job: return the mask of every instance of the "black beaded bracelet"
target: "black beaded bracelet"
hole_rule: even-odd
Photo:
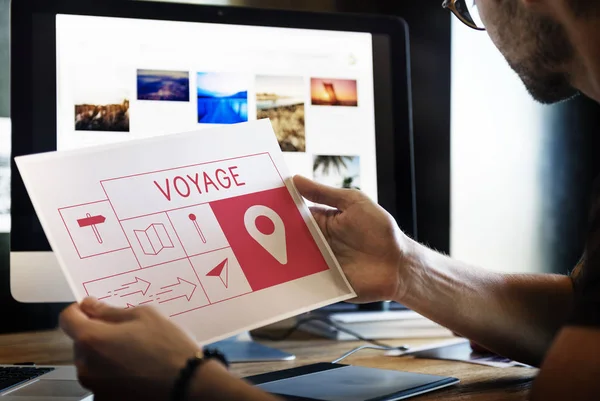
[[[198,353],[193,357],[188,360],[184,368],[181,370],[179,375],[174,384],[171,400],[174,401],[185,401],[186,399],[187,391],[189,387],[189,382],[195,371],[204,363],[210,359],[218,359],[224,366],[229,367],[229,363],[223,354],[217,350],[205,349],[202,353]]]

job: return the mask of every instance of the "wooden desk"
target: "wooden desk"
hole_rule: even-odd
[[[411,372],[453,376],[460,379],[461,383],[453,387],[419,397],[418,401],[433,400],[483,400],[487,401],[504,400],[526,400],[531,381],[538,370],[523,368],[494,368],[465,363],[445,361],[417,359],[410,357],[385,357],[381,351],[373,350],[362,350],[342,361],[353,365],[402,370]],[[52,331],[5,335],[0,335],[0,364],[6,364],[22,362],[34,362],[38,364],[72,364],[72,342],[59,330]],[[234,364],[231,371],[240,377],[317,362],[332,361],[353,348],[365,344],[360,342],[337,342],[300,334],[292,339],[280,342],[261,341],[262,343],[293,353],[297,356],[297,360],[265,363]],[[406,344],[416,346],[439,340],[416,340],[385,341],[394,345]]]

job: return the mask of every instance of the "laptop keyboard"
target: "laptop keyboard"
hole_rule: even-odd
[[[0,392],[22,383],[40,376],[55,369],[53,368],[43,368],[23,366],[23,367],[12,366],[8,367],[0,367]]]

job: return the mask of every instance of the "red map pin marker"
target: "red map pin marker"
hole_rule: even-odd
[[[249,207],[244,216],[244,222],[246,229],[252,238],[255,240],[282,265],[287,264],[286,236],[284,223],[280,216],[273,210],[263,205],[256,205]]]

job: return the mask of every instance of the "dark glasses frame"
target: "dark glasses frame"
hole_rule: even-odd
[[[485,31],[485,27],[480,27],[476,25],[471,16],[466,5],[465,1],[471,1],[469,0],[444,0],[442,7],[449,10],[462,22],[466,25],[473,29],[481,31]]]

